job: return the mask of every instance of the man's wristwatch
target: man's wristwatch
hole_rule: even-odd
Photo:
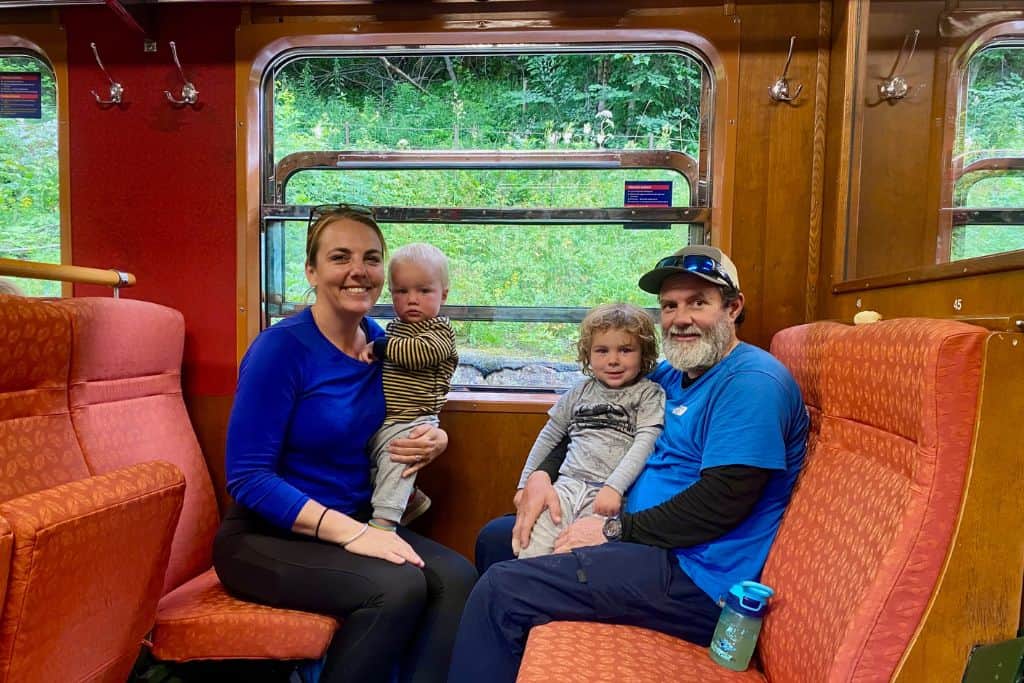
[[[623,533],[622,522],[620,516],[616,515],[615,516],[607,517],[603,525],[602,531],[604,536],[607,541],[612,542],[620,541]]]

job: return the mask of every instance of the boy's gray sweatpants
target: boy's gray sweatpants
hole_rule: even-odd
[[[372,498],[373,516],[397,522],[401,519],[415,484],[415,474],[404,478],[401,475],[408,465],[391,461],[388,449],[390,442],[399,438],[406,438],[414,427],[422,424],[439,425],[439,421],[436,415],[428,415],[406,422],[398,422],[381,427],[372,438],[369,445],[371,466],[377,468],[372,473],[374,484]]]
[[[593,504],[597,494],[603,486],[603,482],[584,482],[563,474],[555,481],[554,486],[560,502],[562,522],[555,525],[548,510],[544,511],[537,520],[532,530],[528,546],[521,549],[518,558],[523,559],[552,553],[557,536],[579,518],[593,513]]]

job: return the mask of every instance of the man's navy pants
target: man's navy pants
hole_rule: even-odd
[[[608,543],[564,553],[523,560],[501,561],[486,569],[471,593],[463,613],[452,658],[448,683],[515,682],[530,627],[558,620],[592,621],[639,626],[659,631],[702,645],[708,645],[721,610],[681,569],[672,551],[634,543]],[[492,521],[478,537],[478,560],[498,560],[505,552],[496,545],[499,541],[510,548],[512,517]]]

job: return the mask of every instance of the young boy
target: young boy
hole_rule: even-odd
[[[445,402],[458,361],[453,330],[447,317],[439,315],[441,305],[446,301],[449,289],[448,260],[440,250],[426,243],[412,243],[397,249],[390,259],[388,280],[397,319],[388,324],[385,336],[365,346],[359,358],[366,362],[383,360],[383,385],[387,411],[384,423],[370,442],[371,462],[376,463],[372,501],[374,521],[389,528],[399,523],[406,523],[429,508],[429,498],[417,491],[404,520],[403,516],[414,488],[414,476],[402,477],[405,465],[390,461],[388,446],[393,439],[406,437],[417,424],[438,424],[438,414]]]
[[[567,454],[554,485],[561,505],[562,521],[556,525],[547,511],[536,521],[527,546],[522,549],[513,538],[513,550],[520,559],[552,553],[557,536],[574,521],[587,514],[611,516],[619,513],[623,495],[640,473],[664,425],[665,390],[645,377],[656,364],[658,355],[654,322],[644,310],[630,304],[608,304],[591,309],[581,323],[577,349],[583,372],[591,377],[575,385],[556,402],[527,459],[518,487],[523,489],[529,476],[564,437],[569,436]]]

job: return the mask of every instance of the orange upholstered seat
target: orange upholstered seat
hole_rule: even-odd
[[[738,674],[712,664],[704,649],[635,628],[557,622],[532,630],[520,674],[520,681],[733,681],[762,679],[779,682],[891,680],[923,621],[952,546],[970,466],[987,331],[954,321],[906,319],[859,327],[820,322],[784,330],[775,337],[771,350],[789,367],[802,387],[814,423],[806,465],[761,576],[776,592],[758,644],[763,670]],[[942,672],[955,681],[962,672]]]
[[[93,471],[84,459],[70,415],[68,384],[72,341],[70,315],[56,305],[16,297],[0,296],[0,447],[0,588],[4,589],[0,633],[0,681],[124,681],[153,622],[168,560],[171,540],[183,500],[185,483],[180,471],[169,462],[130,462],[104,472]]]
[[[181,393],[180,371],[184,342],[184,319],[178,311],[148,302],[92,298],[66,299],[56,305],[69,312],[74,328],[71,373],[71,415],[86,460],[96,471],[106,471],[140,460],[158,459],[173,463],[184,473],[187,485],[183,510],[174,538],[153,634],[153,653],[158,658],[179,661],[202,659],[304,659],[321,657],[338,625],[334,619],[310,613],[274,609],[237,600],[225,594],[212,569],[212,543],[220,518],[209,472],[190,422]]]
[[[304,652],[307,657],[314,657],[325,650],[338,626],[334,618],[303,612],[274,608],[233,598],[226,593],[211,568],[168,594],[161,600],[159,616],[153,636],[155,656],[160,659],[183,661],[198,659],[233,659],[237,658],[294,659]]]
[[[759,671],[733,672],[723,668],[711,660],[706,649],[668,635],[636,627],[585,622],[558,622],[533,628],[528,642],[527,655],[517,680],[521,683],[592,683],[596,681],[640,683],[710,683],[716,681],[755,683],[766,680]]]

